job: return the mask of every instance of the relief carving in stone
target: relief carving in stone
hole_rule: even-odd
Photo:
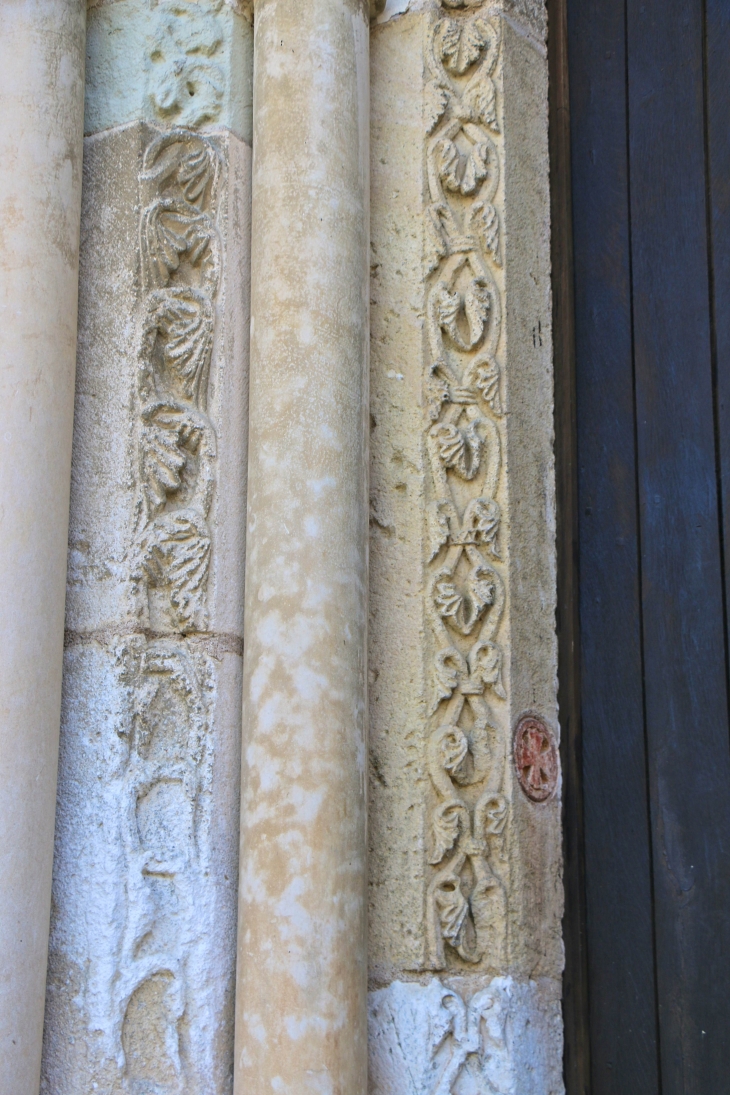
[[[220,154],[206,138],[179,128],[156,138],[145,152],[141,183],[151,187],[154,195],[142,214],[140,235],[143,281],[147,292],[139,358],[139,453],[141,490],[135,573],[142,617],[154,630],[201,631],[207,626],[205,599],[210,553],[210,535],[207,523],[214,483],[215,431],[207,415],[207,394],[214,326],[213,302],[220,275],[220,242],[215,223]]]
[[[510,1008],[510,979],[496,978],[467,1002],[457,993],[434,978],[426,987],[416,983],[395,982],[389,988],[371,993],[369,1024],[370,1058],[370,1082],[374,1095],[389,1095],[392,1091],[404,1095],[473,1095],[515,1095],[513,1056],[510,1050],[507,1028]]]
[[[503,444],[503,406],[501,393],[502,251],[500,214],[497,205],[501,166],[498,94],[495,78],[500,56],[501,29],[498,20],[473,11],[482,0],[441,0],[445,11],[436,9],[427,36],[425,108],[428,203],[425,226],[427,360],[425,382],[426,422],[424,440],[430,473],[427,529],[430,557],[427,565],[426,612],[432,645],[432,714],[428,728],[427,765],[434,793],[430,816],[432,869],[426,897],[427,968],[442,970],[457,956],[466,963],[500,962],[505,906],[505,889],[494,864],[494,849],[506,823],[509,807],[502,790],[507,750],[506,735],[493,706],[506,700],[499,632],[505,614],[506,590],[500,554],[500,484]]]
[[[191,127],[214,121],[219,117],[223,102],[225,86],[224,74],[216,59],[223,43],[223,32],[216,14],[222,6],[222,0],[210,0],[206,4],[194,0],[163,0],[158,6],[156,33],[149,53],[148,76],[149,96],[156,115],[169,124]]]
[[[195,979],[200,947],[205,947],[203,910],[211,871],[210,792],[213,759],[210,738],[211,659],[190,638],[208,626],[206,597],[211,548],[208,517],[215,487],[216,433],[207,413],[209,375],[214,339],[214,303],[219,284],[221,244],[216,224],[221,155],[208,138],[179,127],[155,137],[144,151],[140,181],[144,201],[139,227],[143,297],[137,375],[138,490],[132,576],[143,633],[119,640],[116,659],[128,709],[118,728],[124,759],[116,783],[125,869],[124,913],[101,1027],[107,1031],[108,1047],[130,1092],[178,1092],[200,1089],[187,1073],[190,1061],[201,1076],[213,1076],[215,1043]]]
[[[548,801],[556,791],[559,775],[558,746],[554,735],[543,719],[536,715],[525,715],[519,720],[514,737],[513,754],[515,767],[520,785],[527,798],[536,803],[543,803]]]

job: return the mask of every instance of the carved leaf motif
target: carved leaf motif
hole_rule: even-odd
[[[503,414],[500,392],[500,372],[499,365],[494,361],[487,361],[478,364],[476,371],[475,385],[480,392],[485,402],[490,405],[495,415],[499,416]]]
[[[474,145],[467,157],[462,180],[460,186],[461,193],[468,195],[473,193],[479,185],[488,175],[491,150],[490,145],[484,141]]]
[[[458,950],[462,947],[465,935],[469,910],[469,905],[463,893],[458,879],[446,879],[436,889],[434,893],[434,900],[441,929],[444,939]]]
[[[440,261],[447,253],[448,249],[442,225],[441,212],[441,206],[437,204],[429,207],[426,217],[424,235],[424,261],[427,274],[431,273],[438,266]]]
[[[482,339],[489,320],[492,307],[492,298],[489,286],[479,279],[474,278],[469,284],[464,297],[464,310],[469,326],[470,338],[467,349],[474,349]]]
[[[485,833],[488,835],[500,835],[504,829],[507,820],[508,806],[507,800],[500,794],[494,794],[487,799],[483,806],[483,811],[485,822]]]
[[[450,539],[450,521],[456,517],[453,505],[448,500],[440,500],[430,505],[427,512],[430,549],[431,560]]]
[[[465,510],[461,528],[458,538],[458,543],[467,543],[482,544],[487,547],[491,554],[496,558],[500,557],[496,542],[497,535],[500,523],[500,508],[492,499],[477,498],[470,500]]]
[[[439,616],[444,619],[448,619],[456,617],[462,605],[463,598],[456,588],[455,584],[447,576],[435,583],[434,602]]]
[[[213,338],[214,317],[211,302],[204,294],[190,288],[181,288],[156,293],[151,295],[145,325],[143,341],[144,374],[146,378],[141,386],[143,398],[166,394],[191,402],[204,410],[207,402],[207,382]],[[151,368],[155,339],[159,334],[162,342],[162,371]]]
[[[146,527],[141,539],[140,550],[142,567],[151,585],[159,587],[169,586],[171,604],[175,610],[179,627],[183,632],[204,626],[204,598],[209,566],[211,541],[206,522],[199,513],[191,510],[180,510],[162,514]]]
[[[432,818],[432,852],[429,861],[432,865],[438,864],[451,851],[459,836],[461,816],[465,810],[461,804],[447,801],[439,805],[433,813]]]
[[[437,708],[441,700],[450,698],[455,689],[466,675],[466,664],[460,653],[451,646],[436,653],[435,660],[436,688],[437,697],[433,709]]]
[[[433,421],[438,421],[443,405],[450,402],[450,392],[448,384],[442,379],[432,373],[426,385],[426,395],[429,418]]]
[[[460,101],[459,115],[484,126],[496,133],[500,132],[497,114],[496,90],[492,78],[486,74],[479,74],[469,85],[465,90]]]
[[[492,150],[490,144],[486,141],[475,143],[463,158],[453,140],[443,137],[435,143],[434,153],[436,170],[446,190],[467,195],[474,193],[484,179],[489,175]]]
[[[154,203],[144,213],[142,223],[142,247],[147,277],[150,284],[159,287],[165,286],[178,269],[183,258],[192,267],[201,267],[203,278],[208,279],[217,273],[217,235],[210,217],[188,202],[167,198]]]
[[[469,284],[463,298],[460,292],[452,292],[442,283],[436,287],[432,297],[440,327],[447,332],[451,339],[460,349],[467,351],[475,349],[482,340],[489,321],[492,307],[492,298],[490,286],[481,279],[473,278]],[[468,324],[469,330],[469,338],[463,338],[459,328],[459,318],[462,312]]]
[[[503,656],[501,650],[494,642],[483,642],[475,645],[468,657],[469,670],[472,677],[480,681],[486,687],[492,688],[496,695],[503,699],[507,698],[502,681],[502,666]]]
[[[458,782],[460,781],[462,767],[469,754],[469,742],[462,729],[455,725],[448,725],[441,728],[436,732],[439,736],[439,759],[442,767]]]
[[[436,31],[437,39],[442,59],[446,68],[461,76],[477,62],[485,46],[492,40],[494,32],[487,21],[482,18],[478,18],[465,22],[445,19]]]
[[[497,265],[501,267],[500,244],[500,225],[499,216],[494,206],[490,203],[476,202],[473,208],[471,221],[475,229],[484,252],[491,257]]]
[[[157,183],[160,192],[173,187],[179,188],[180,195],[189,203],[198,206],[204,201],[209,188],[214,191],[220,167],[220,155],[210,142],[191,131],[177,128],[160,136],[146,150],[143,162],[142,180]]]
[[[217,52],[223,40],[222,29],[215,15],[203,5],[184,0],[162,0],[157,21],[157,32],[151,43],[148,72],[151,101],[163,118],[173,118],[181,125],[197,126],[216,119],[220,112],[223,99],[224,80],[222,71],[211,59]]]
[[[447,190],[458,192],[460,188],[460,180],[461,158],[455,143],[446,137],[437,142],[435,149],[435,161],[438,174]]]
[[[477,419],[464,428],[448,423],[443,423],[433,426],[430,432],[435,441],[440,459],[446,469],[454,469],[463,480],[469,481],[475,477],[479,470],[483,445],[483,440],[477,431],[481,420]]]
[[[155,516],[177,492],[182,491],[184,496],[176,498],[177,504],[191,504],[206,513],[209,507],[212,470],[210,464],[215,452],[215,439],[213,427],[205,416],[186,406],[154,402],[143,409],[140,442],[142,457],[143,487],[149,515]]]
[[[148,505],[151,512],[156,513],[164,506],[168,495],[180,489],[187,458],[183,437],[184,429],[181,413],[172,408],[159,408],[143,428],[141,439],[143,477]]]
[[[469,636],[484,612],[485,608],[493,604],[496,596],[496,587],[494,573],[486,564],[477,565],[470,570],[465,593],[460,592],[449,573],[442,572],[437,577],[433,585],[433,594],[434,606],[438,615],[464,636]]]
[[[448,91],[435,81],[430,81],[426,86],[424,92],[424,119],[427,133],[431,133],[445,112],[450,98]]]
[[[155,74],[151,97],[159,115],[166,119],[172,118],[178,125],[195,127],[217,119],[222,108],[224,89],[224,76],[219,66],[208,61],[188,59],[181,69],[177,61],[160,68]]]

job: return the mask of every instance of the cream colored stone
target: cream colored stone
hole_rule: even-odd
[[[60,709],[66,543],[71,456],[81,187],[85,8],[82,0],[8,0],[2,7],[0,42],[0,401],[3,411],[0,469],[0,601],[7,636],[0,660],[0,1088],[4,1095],[28,1095],[38,1089],[48,933]]]
[[[235,1091],[239,1094],[361,1095],[366,1084],[366,1024],[365,657],[367,578],[367,452],[366,435],[368,340],[367,228],[368,222],[368,8],[363,0],[256,0],[255,51],[251,374],[247,589],[245,625],[242,814]]]
[[[141,121],[86,137],[79,338],[69,552],[63,722],[42,1091],[54,1095],[99,1091],[114,1095],[228,1095],[232,1084],[246,472],[250,198],[251,149],[228,129],[163,128]]]
[[[562,885],[556,690],[555,557],[546,55],[539,37],[545,24],[544,6],[517,6],[429,0],[376,25],[372,33],[372,257],[370,701],[370,854],[369,961],[372,998],[408,1010],[406,999],[469,979],[459,1004],[469,1025],[468,999],[501,983],[511,985],[510,1024],[532,1025],[532,1040],[505,1044],[506,1075],[499,1083],[479,1066],[441,1076],[439,1091],[523,1092],[516,1077],[531,1074],[527,1092],[562,1092],[560,1016]],[[536,802],[522,791],[513,757],[515,735],[521,727],[527,735],[521,756]],[[388,1091],[379,1040],[370,1038],[373,1091]],[[545,784],[524,760],[536,741],[548,747]],[[413,1062],[414,1091],[429,1090],[431,1061]],[[533,982],[550,1005],[545,1023],[533,1023]],[[431,1021],[418,1004],[410,1056]]]

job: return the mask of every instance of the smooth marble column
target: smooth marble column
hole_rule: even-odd
[[[278,1092],[356,1095],[366,1088],[366,709],[368,305],[368,4],[363,0],[258,0],[255,6],[252,258],[252,316],[246,604],[244,632],[242,807],[235,1083],[236,1095]]]
[[[0,33],[0,277],[0,597],[4,634],[0,665],[0,1086],[3,1095],[34,1095],[39,1083],[50,906],[62,664],[66,562],[75,366],[83,124],[85,0],[5,0]]]

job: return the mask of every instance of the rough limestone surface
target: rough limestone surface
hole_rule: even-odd
[[[489,13],[502,13],[514,19],[515,30],[536,35],[541,43],[546,42],[548,21],[545,0],[494,0],[482,9]],[[378,14],[376,22],[381,24],[403,14],[429,10],[433,0],[386,0]],[[479,5],[459,3],[445,6],[452,8],[473,8]]]
[[[224,1095],[232,1083],[245,525],[251,148],[219,120],[223,111],[202,94],[197,112],[130,121],[124,116],[85,139],[79,329],[68,567],[63,706],[42,1091],[54,1095],[99,1091],[109,1095]],[[178,16],[205,43],[230,10],[202,4]],[[127,65],[148,88],[148,56],[129,47]],[[116,18],[135,16],[134,0],[118,0]],[[158,4],[155,10],[165,38],[170,5]],[[90,27],[108,8],[90,10]]]
[[[372,1091],[560,1094],[562,1089],[560,1000],[562,892],[555,623],[555,540],[546,55],[544,5],[492,5],[473,0],[388,5],[371,33],[371,272],[370,833],[369,965],[371,997],[370,1070]]]
[[[457,1092],[461,1095],[558,1095],[562,1090],[562,1063],[553,1046],[562,1042],[561,1000],[558,988],[552,980],[517,982],[511,977],[479,978],[454,976],[424,983],[395,981],[388,987],[371,992],[369,1005],[370,1089],[373,1095],[421,1095],[425,1092]]]

